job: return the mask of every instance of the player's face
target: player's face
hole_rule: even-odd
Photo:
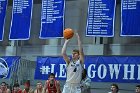
[[[30,87],[31,86],[27,83],[24,84],[25,89],[29,89]]]
[[[42,88],[42,83],[38,82],[40,83],[37,83],[37,87],[38,89]]]
[[[136,93],[140,93],[140,87],[136,87],[135,91]]]
[[[79,59],[79,54],[76,52],[72,52],[72,58],[75,59]]]
[[[54,80],[56,78],[54,76],[50,76],[49,79],[50,80]]]
[[[1,85],[1,89],[4,90],[6,89],[6,84],[2,83]]]
[[[113,93],[117,93],[117,88],[115,86],[111,86],[111,90]]]
[[[14,87],[14,92],[17,92],[19,88],[20,87]]]

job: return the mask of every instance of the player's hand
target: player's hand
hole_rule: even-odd
[[[77,33],[75,33],[77,38],[80,38],[79,34]]]
[[[65,39],[65,42],[69,42],[71,40],[69,39]]]

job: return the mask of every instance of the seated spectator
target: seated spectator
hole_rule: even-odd
[[[22,93],[34,93],[33,89],[30,87],[30,80],[27,80],[24,85],[24,89],[23,89]]]
[[[7,88],[7,86],[6,82],[2,82],[0,86],[0,93],[11,93],[10,89]]]
[[[22,89],[20,89],[20,87],[18,83],[15,83],[13,87],[12,93],[22,93]]]
[[[88,70],[84,69],[82,75],[81,87],[80,85],[81,89],[81,93],[92,93],[90,91],[91,79],[87,77],[87,71]]]
[[[135,93],[140,93],[140,85],[137,85],[135,91]]]
[[[36,88],[34,92],[35,93],[44,93],[44,89],[42,83],[43,82],[37,82]]]
[[[52,73],[50,74],[48,79],[45,83],[44,89],[45,93],[61,93],[60,86],[60,85],[59,81],[55,80],[55,75]]]
[[[107,93],[119,93],[119,88],[117,84],[112,84],[111,87],[111,91]]]

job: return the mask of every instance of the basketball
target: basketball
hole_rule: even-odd
[[[66,28],[63,33],[63,37],[66,39],[71,39],[73,37],[74,33],[74,31],[70,28]]]

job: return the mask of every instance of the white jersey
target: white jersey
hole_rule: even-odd
[[[69,62],[67,69],[66,67],[67,73],[67,78],[66,83],[80,83],[80,82],[82,78],[82,72],[83,68],[81,62],[80,64],[80,60],[76,60],[78,61],[74,63],[72,60],[70,63]]]

